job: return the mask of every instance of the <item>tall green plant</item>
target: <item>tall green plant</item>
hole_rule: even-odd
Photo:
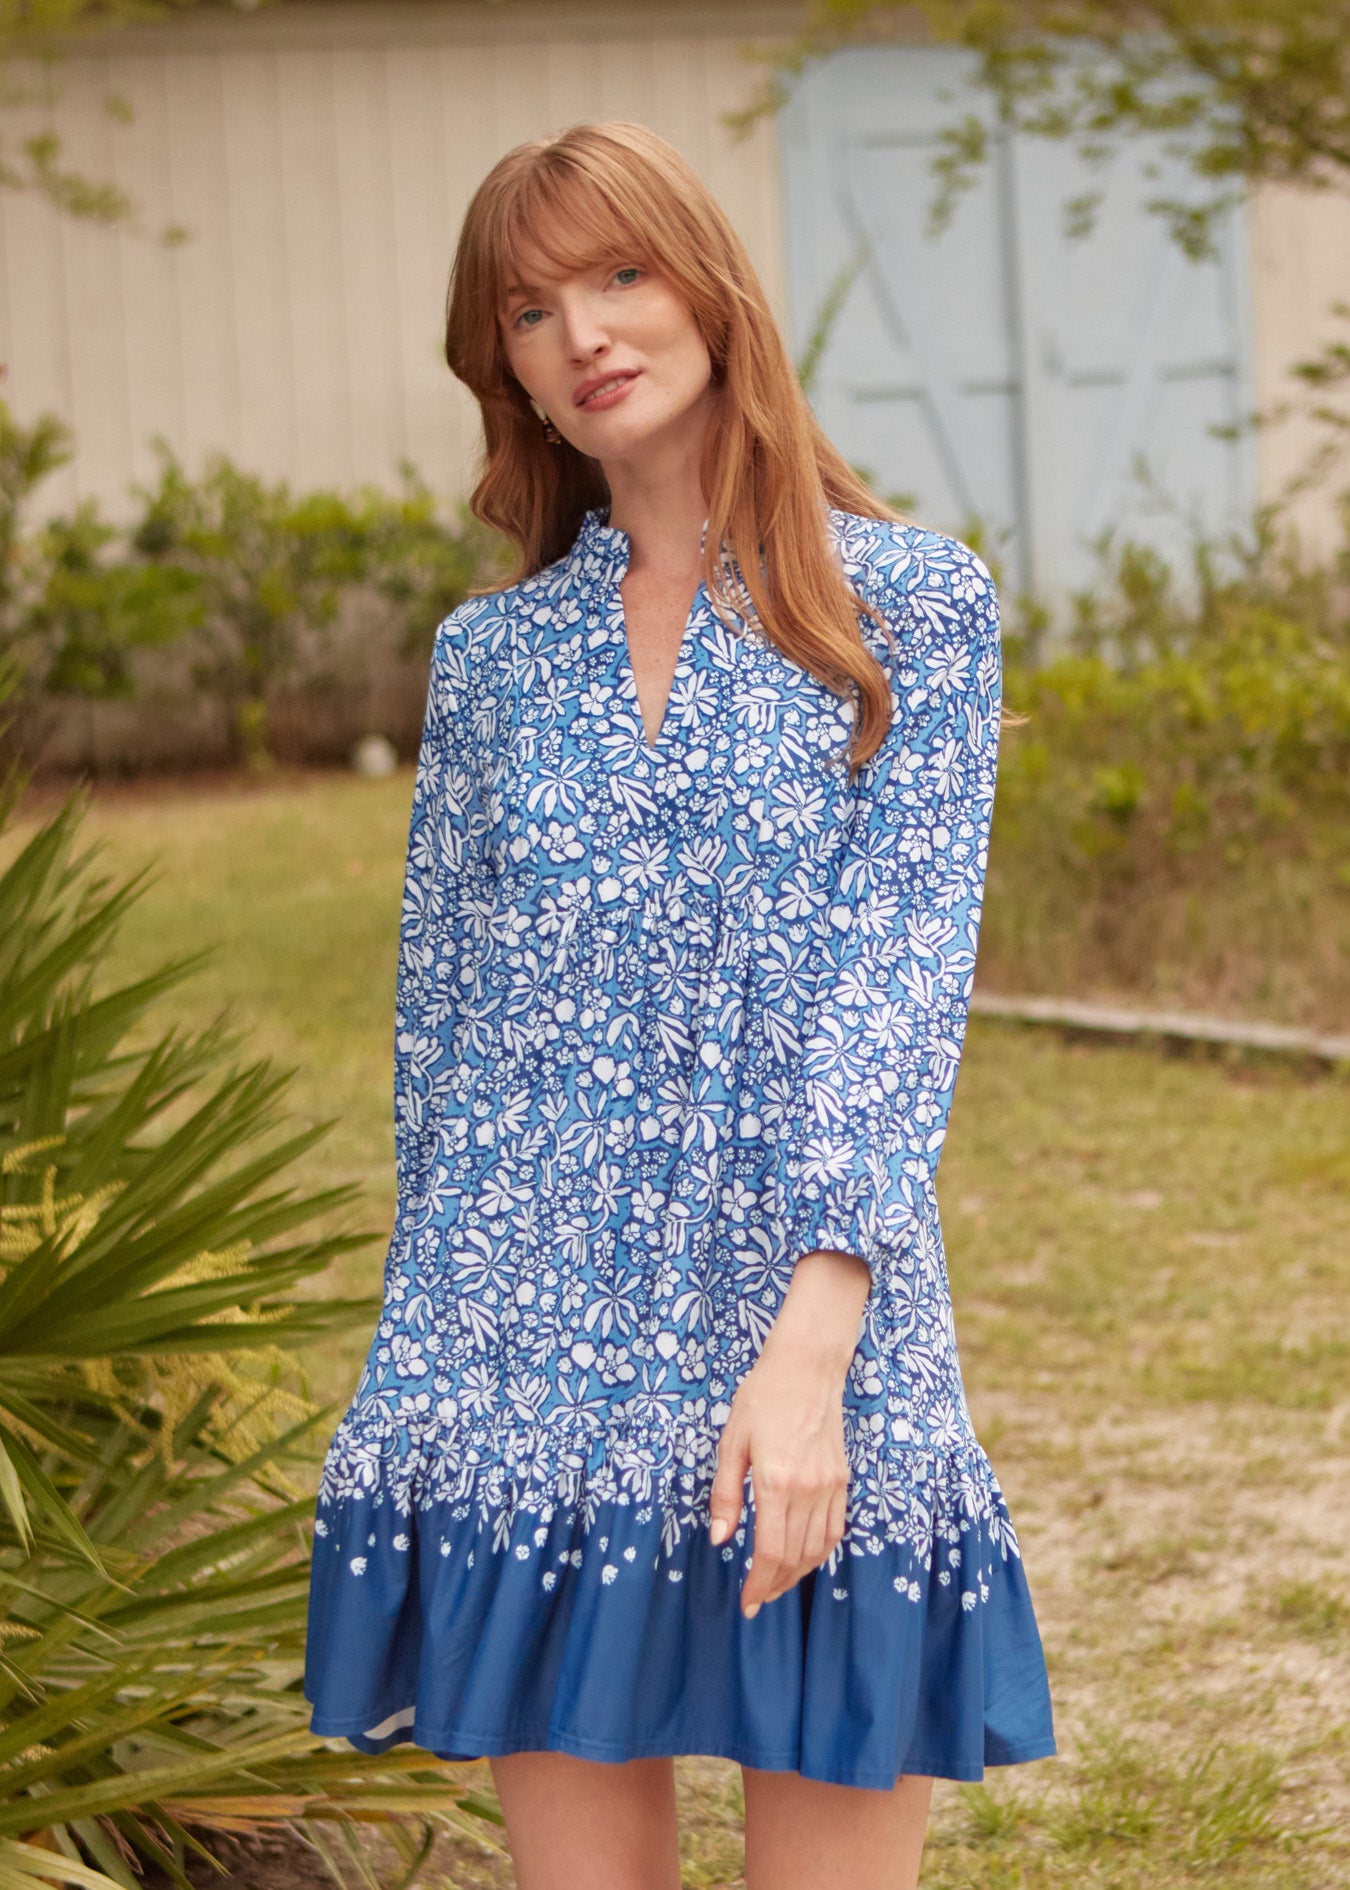
[[[286,1130],[283,1075],[244,1059],[219,1026],[194,1034],[155,1024],[156,1011],[192,964],[181,960],[127,986],[105,978],[108,947],[144,880],[110,884],[79,845],[80,805],[72,799],[21,843],[5,836],[19,788],[12,778],[0,798],[0,836],[10,860],[0,876],[0,1818],[0,1884],[9,1890],[55,1881],[135,1889],[138,1863],[154,1862],[185,1887],[184,1861],[216,1831],[284,1820],[339,1834],[319,1846],[340,1869],[341,1839],[360,1819],[386,1822],[409,1883],[441,1824],[484,1832],[496,1813],[443,1766],[408,1748],[374,1760],[330,1749],[311,1735],[300,1687],[308,1564],[306,1525],[316,1413],[290,1360],[297,1350],[373,1308],[296,1291],[366,1237],[330,1228],[352,1191],[304,1192],[293,1168],[325,1129]]]

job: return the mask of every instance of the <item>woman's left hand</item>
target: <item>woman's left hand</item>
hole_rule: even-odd
[[[712,1543],[726,1542],[739,1523],[746,1471],[751,1473],[755,1515],[752,1563],[742,1589],[741,1606],[747,1620],[826,1560],[845,1533],[848,1475],[843,1423],[843,1393],[870,1284],[867,1264],[852,1254],[820,1250],[798,1260],[787,1294],[754,1366],[739,1385],[721,1436],[711,1501]]]

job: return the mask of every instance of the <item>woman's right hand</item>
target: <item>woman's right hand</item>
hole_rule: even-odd
[[[864,1262],[852,1255],[825,1251],[804,1255],[756,1362],[737,1389],[720,1441],[711,1502],[711,1539],[715,1545],[727,1541],[741,1521],[745,1475],[750,1473],[755,1514],[752,1556],[740,1599],[747,1620],[825,1561],[845,1535],[849,1469],[844,1444],[843,1396],[871,1278]]]

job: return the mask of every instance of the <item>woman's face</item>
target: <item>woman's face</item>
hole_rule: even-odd
[[[639,263],[618,261],[561,277],[527,254],[522,271],[530,280],[509,285],[500,320],[507,363],[521,385],[575,449],[605,464],[638,461],[690,435],[690,444],[701,437],[710,404],[711,364],[707,348],[687,306],[663,277]]]

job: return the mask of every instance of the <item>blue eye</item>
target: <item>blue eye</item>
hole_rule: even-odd
[[[629,286],[640,278],[643,273],[641,269],[635,266],[627,266],[616,271],[614,280],[622,286]]]
[[[520,312],[515,319],[515,325],[528,327],[537,325],[537,319],[542,319],[543,311],[537,308],[529,308]]]

